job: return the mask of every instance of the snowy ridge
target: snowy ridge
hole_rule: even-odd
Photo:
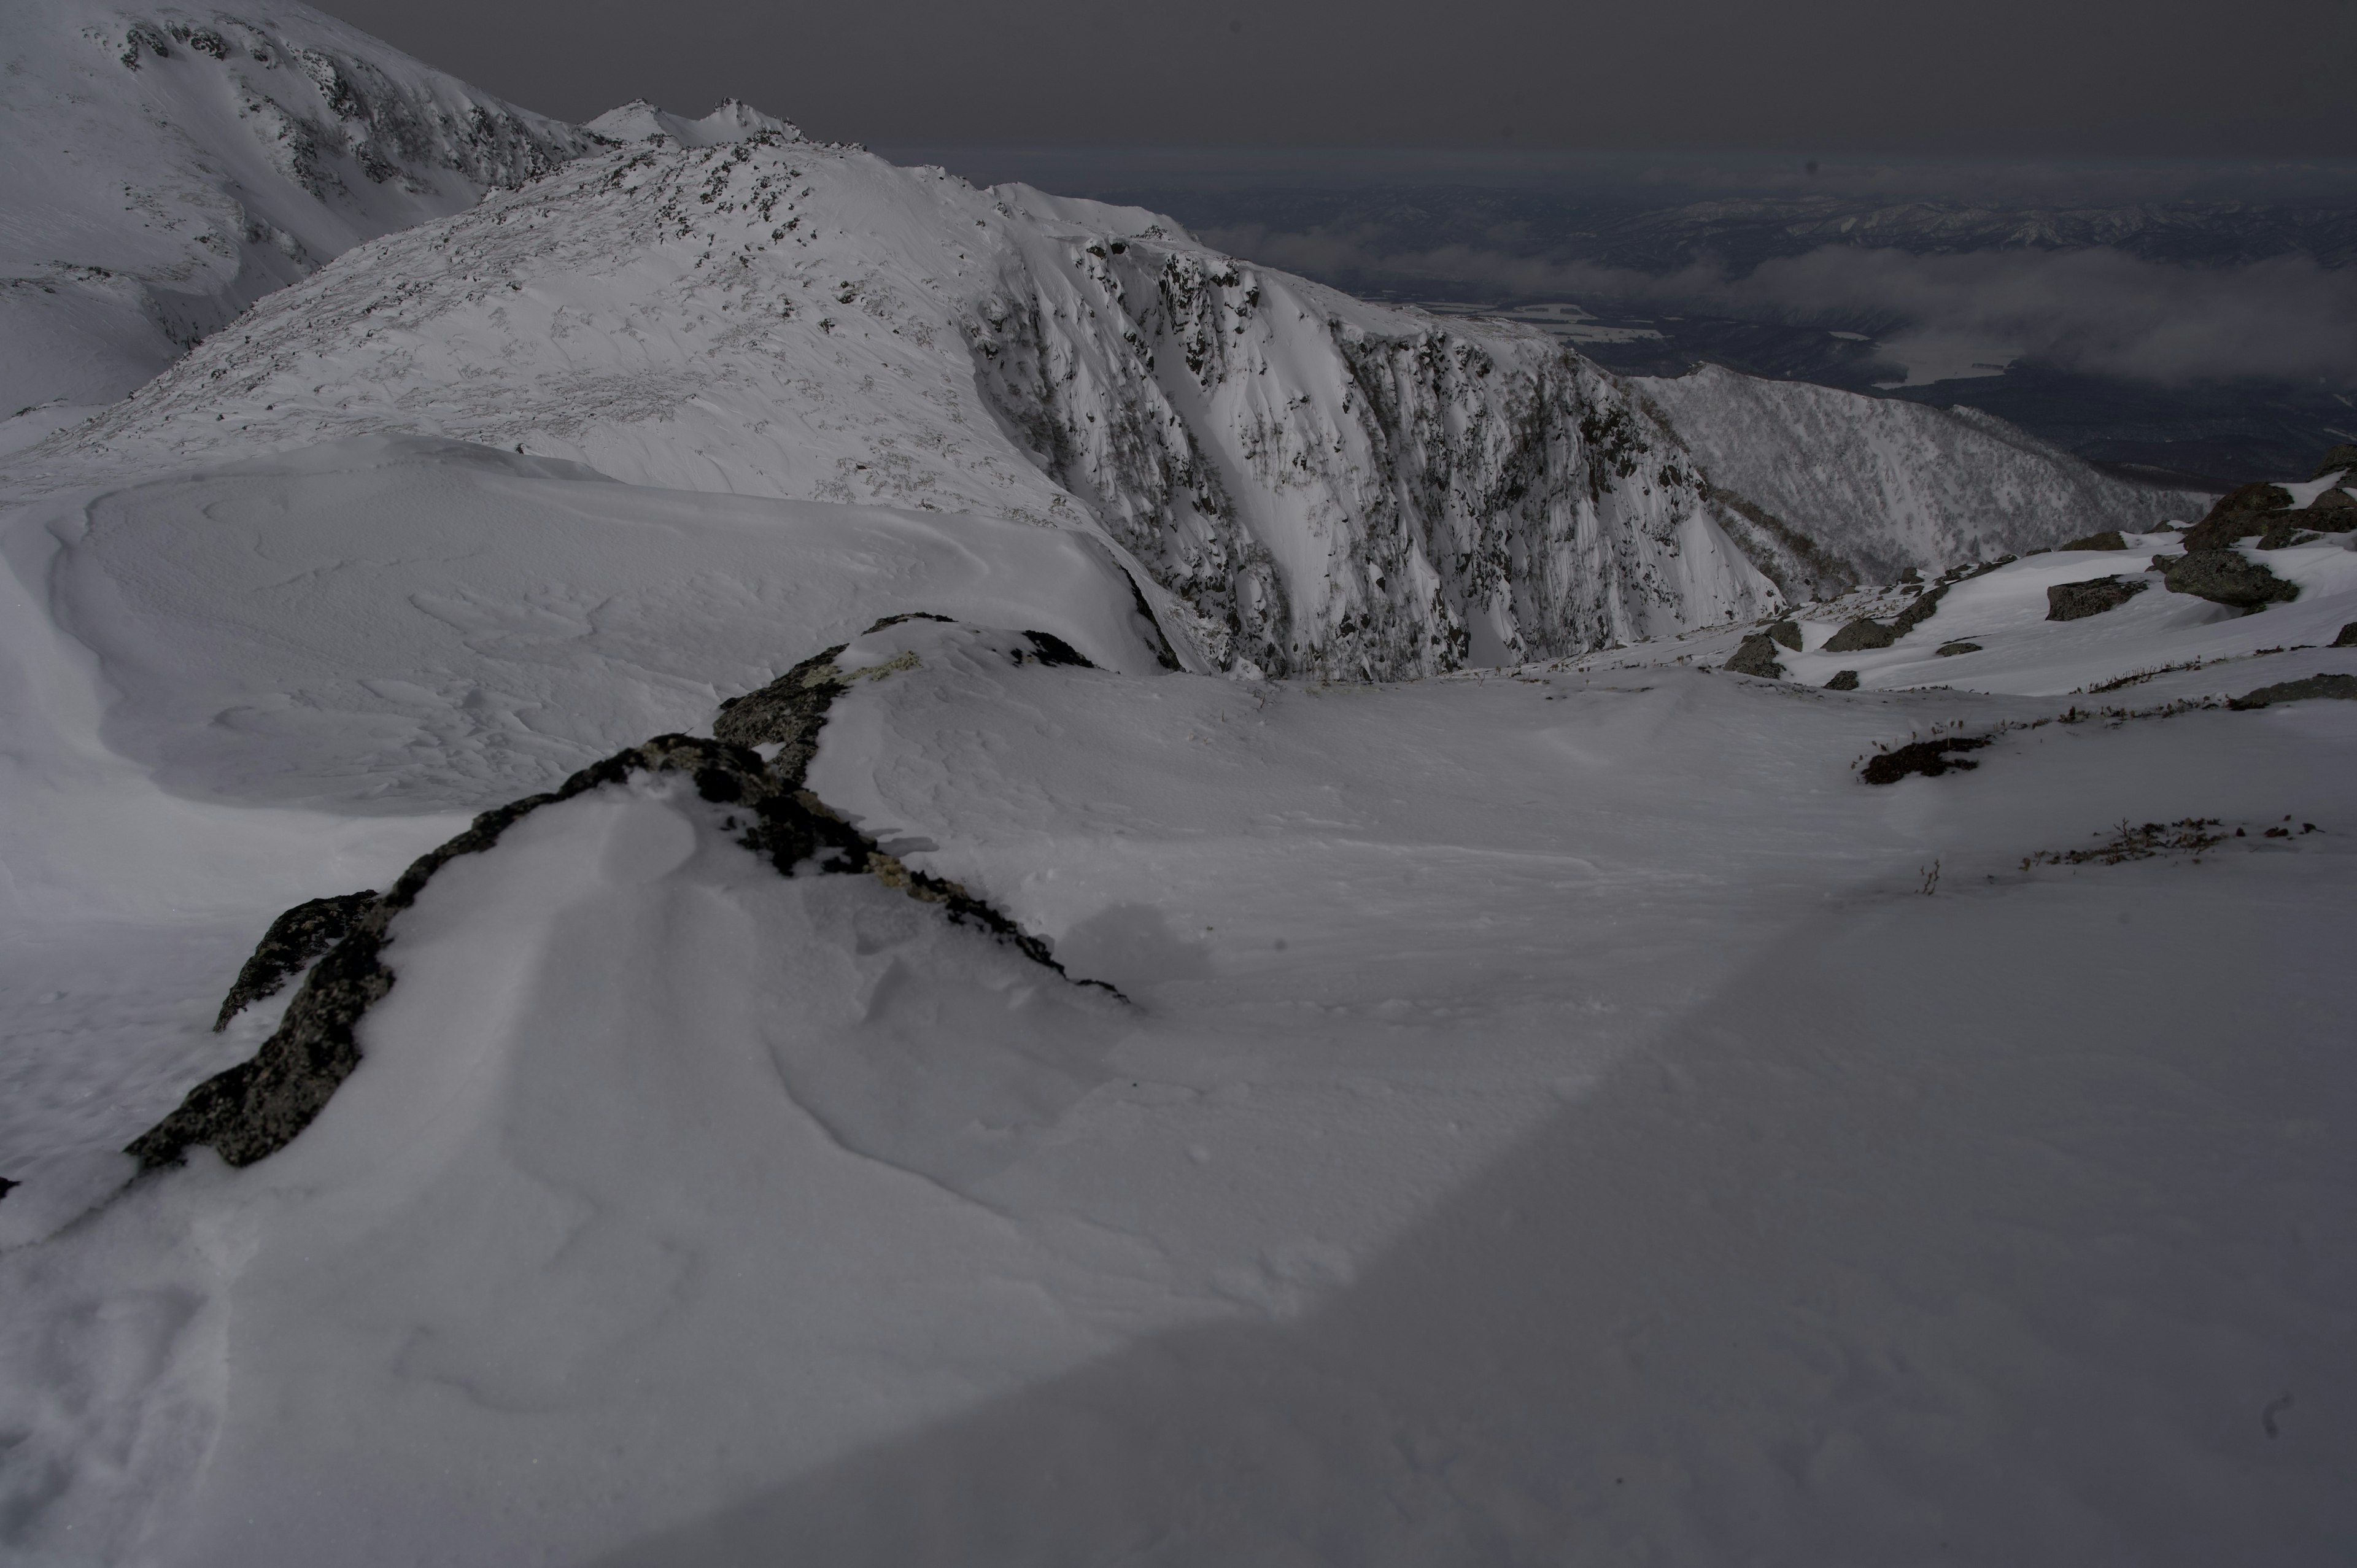
[[[1780,561],[1771,542],[1761,557],[1786,587],[1837,592],[1863,582],[1891,582],[1910,566],[1934,573],[1958,564],[2048,546],[2111,529],[2136,532],[2206,511],[2211,497],[2197,492],[2159,490],[2115,479],[2066,452],[1986,413],[1875,398],[1809,383],[1765,380],[1707,364],[1681,378],[1632,378],[1630,384],[1662,412],[1712,482],[1815,545],[1824,559],[1813,563],[1801,552]]]
[[[857,148],[813,145],[765,130],[730,145],[605,154],[450,219],[388,237],[282,294],[91,425],[27,456],[21,478],[61,484],[98,472],[172,467],[360,434],[419,433],[575,458],[630,484],[986,513],[1101,532],[1181,604],[1178,638],[1218,666],[1366,679],[1554,654],[1761,613],[1778,594],[1727,542],[1694,474],[1619,382],[1533,332],[1376,307],[1208,251],[1143,212],[976,189],[935,169],[901,169]]]
[[[121,7],[90,0],[6,0],[0,12],[6,59],[0,135],[11,151],[0,174],[0,419],[40,404],[97,404],[123,395],[266,293],[303,276],[357,242],[475,204],[486,188],[519,184],[598,144],[595,137],[483,93],[306,5],[273,0],[240,5],[233,15],[207,9]]]
[[[583,129],[608,141],[627,144],[651,143],[692,147],[724,145],[766,131],[791,142],[803,139],[798,127],[731,99],[700,120],[668,113],[645,100],[638,100],[594,118]]]

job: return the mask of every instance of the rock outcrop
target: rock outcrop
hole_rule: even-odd
[[[313,967],[278,1026],[254,1057],[197,1085],[176,1110],[125,1149],[146,1169],[179,1163],[191,1146],[211,1146],[230,1165],[247,1165],[281,1149],[312,1122],[362,1058],[355,1026],[396,981],[382,955],[399,936],[395,922],[452,859],[491,850],[514,823],[537,811],[644,773],[683,773],[739,844],[788,875],[808,864],[823,874],[866,875],[1007,944],[1061,976],[1048,946],[957,884],[912,870],[839,818],[804,787],[804,775],[829,704],[853,682],[907,666],[891,664],[845,673],[834,667],[835,648],[804,661],[771,686],[732,703],[721,720],[732,734],[759,737],[749,744],[667,735],[618,753],[576,774],[557,789],[481,814],[465,832],[415,861],[382,897],[358,894],[329,914],[306,904],[280,918],[264,941],[273,965],[339,918],[350,916],[339,939]],[[1086,663],[1060,639],[1030,643],[1039,663]],[[765,760],[756,744],[780,746],[775,760]],[[912,618],[896,616],[871,631]]]
[[[2051,585],[2046,590],[2050,607],[2046,618],[2050,621],[2065,621],[2088,618],[2120,607],[2150,585],[2144,580],[2114,575]]]

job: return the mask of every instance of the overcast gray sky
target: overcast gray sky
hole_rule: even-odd
[[[828,4],[680,0],[328,0],[323,8],[481,86],[540,111],[577,120],[638,96],[691,113],[734,95],[826,137],[882,145],[1004,145],[1769,148],[1803,152],[2327,157],[2357,156],[2357,5],[2348,0],[1635,0],[1549,5],[1523,0],[840,0]]]

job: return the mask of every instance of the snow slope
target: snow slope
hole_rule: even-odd
[[[1830,562],[1798,559],[1784,570],[1830,596],[1849,586],[1894,581],[1909,566],[1933,573],[1956,564],[2046,547],[2112,529],[2137,532],[2203,514],[2212,497],[2129,485],[1986,413],[1874,398],[1813,384],[1746,376],[1706,364],[1678,378],[1632,378],[1630,384],[1662,411],[1712,482],[1808,539]]]
[[[552,787],[578,768],[648,736],[703,724],[719,699],[765,683],[807,655],[908,607],[1053,632],[1109,668],[1154,668],[1153,635],[1111,554],[1085,534],[982,518],[674,492],[613,483],[576,465],[414,437],[358,437],[287,456],[113,491],[53,510],[49,595],[59,625],[93,653],[112,697],[103,740],[177,794],[347,811],[473,811]]]
[[[261,0],[229,12],[116,5],[100,0],[6,0],[0,7],[0,142],[8,147],[0,179],[0,419],[41,405],[93,406],[122,397],[264,294],[307,274],[355,243],[473,205],[489,188],[520,184],[597,144],[590,136],[487,95],[306,5]]]
[[[235,1172],[201,1153],[50,1239],[0,1251],[5,1549],[28,1561],[722,1563],[777,1553],[871,1563],[1654,1561],[2337,1562],[2351,1530],[2352,1237],[2357,1212],[2336,955],[2346,946],[2357,707],[2338,703],[2007,732],[1973,773],[1864,788],[1852,757],[1920,729],[2029,720],[2056,703],[1954,692],[1841,695],[1684,669],[1342,686],[1011,663],[1002,634],[916,620],[854,639],[809,787],[916,867],[959,879],[1129,999],[1074,985],[874,880],[776,875],[678,773],[642,773],[527,816],[490,850],[452,861],[393,926],[395,987],[366,1017],[361,1068],[285,1152]],[[2019,857],[2131,821],[2198,813],[2249,831],[2201,858],[2022,871]],[[124,618],[199,649],[188,622],[126,605]],[[2357,671],[2357,650],[2299,656]]]

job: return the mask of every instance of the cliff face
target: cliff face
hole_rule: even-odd
[[[1496,327],[1451,328],[1416,313],[1383,309],[1151,234],[1122,240],[1067,239],[1067,264],[1005,279],[1013,296],[987,304],[974,331],[991,403],[1063,487],[1087,500],[1111,532],[1198,611],[1214,656],[1275,671],[1373,679],[1566,652],[1764,608],[1774,591],[1734,553],[1713,521],[1693,467],[1614,379],[1534,335]]]
[[[1403,677],[1499,659],[1541,657],[1760,612],[1777,592],[1727,542],[1691,463],[1617,380],[1526,329],[1375,306],[1209,251],[1150,213],[966,183],[765,127],[737,142],[692,149],[662,143],[579,160],[520,190],[366,246],[280,295],[93,424],[32,454],[23,472],[53,479],[386,432],[441,435],[578,459],[633,484],[990,513],[1098,534],[1125,561],[1199,665],[1351,679]]]

